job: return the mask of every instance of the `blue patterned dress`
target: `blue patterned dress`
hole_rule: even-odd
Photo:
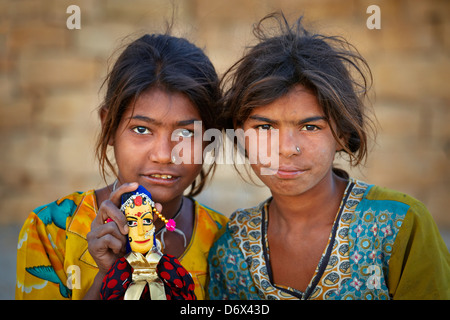
[[[326,247],[309,285],[304,292],[274,283],[270,266],[270,252],[267,237],[269,199],[252,208],[238,210],[232,214],[225,233],[218,240],[209,252],[210,281],[208,292],[210,299],[303,299],[450,299],[450,255],[431,216],[422,203],[406,195],[356,180],[349,180]]]

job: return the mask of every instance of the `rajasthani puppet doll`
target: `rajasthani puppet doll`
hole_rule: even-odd
[[[196,299],[194,292],[194,283],[190,274],[179,262],[175,257],[161,252],[161,246],[155,235],[155,227],[153,223],[156,214],[166,223],[166,227],[170,232],[176,228],[174,220],[166,220],[156,209],[149,192],[140,185],[137,190],[123,195],[121,210],[126,215],[129,231],[127,245],[127,254],[115,262],[104,278],[100,294],[102,299],[109,300],[119,299],[132,300],[146,299],[157,300],[192,300]]]

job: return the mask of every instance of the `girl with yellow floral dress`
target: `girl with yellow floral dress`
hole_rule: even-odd
[[[173,147],[182,145],[186,153],[203,155],[204,145],[192,143],[196,135],[216,126],[218,102],[220,98],[219,80],[213,66],[203,51],[183,38],[177,38],[164,33],[143,36],[129,44],[117,59],[105,82],[106,93],[99,111],[102,126],[97,145],[97,153],[104,178],[107,165],[118,179],[114,183],[101,189],[74,193],[33,210],[26,221],[19,236],[17,259],[17,276],[16,299],[98,299],[103,278],[114,262],[125,254],[128,227],[124,214],[119,210],[121,194],[133,191],[140,185],[150,191],[164,218],[175,220],[177,232],[165,232],[163,219],[157,219],[155,223],[157,237],[161,238],[164,252],[177,258],[194,279],[196,299],[203,299],[207,276],[207,254],[213,242],[228,218],[199,203],[192,197],[200,193],[213,166],[207,168],[184,155],[182,164],[172,153]],[[201,123],[202,132],[194,132],[194,123]]]

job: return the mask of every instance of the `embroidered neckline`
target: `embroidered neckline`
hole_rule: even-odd
[[[273,275],[270,262],[269,255],[268,236],[267,231],[269,219],[268,218],[268,206],[271,202],[267,200],[262,209],[262,221],[265,222],[261,224],[262,233],[264,241],[262,241],[263,249],[264,262],[266,265],[269,278],[274,287],[278,289],[294,296],[300,299],[308,299],[311,295],[322,277],[327,266],[333,249],[333,245],[336,237],[336,233],[338,229],[340,219],[347,200],[353,188],[354,184],[350,179],[343,194],[343,196],[339,208],[335,217],[331,231],[326,245],[322,253],[321,257],[313,275],[304,293],[303,292],[294,288],[282,285],[274,284]]]

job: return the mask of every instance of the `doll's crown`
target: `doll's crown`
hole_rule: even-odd
[[[138,194],[131,195],[121,206],[120,211],[124,212],[127,207],[133,208],[136,206],[146,205],[148,204],[152,207],[154,208],[155,206],[154,202],[152,200],[147,194],[143,193],[136,193]]]

